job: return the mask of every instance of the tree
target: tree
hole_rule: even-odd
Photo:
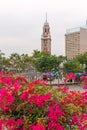
[[[35,58],[41,57],[41,56],[43,53],[37,50],[34,50],[33,53],[32,57]]]
[[[83,53],[85,54],[81,54],[76,57],[76,58],[80,63],[80,64],[84,65],[85,63],[86,67],[85,70],[87,70],[87,52]]]
[[[21,57],[21,67],[23,71],[27,71],[26,70],[28,71],[30,63],[32,65],[33,64],[33,60],[32,57],[28,56],[28,54],[22,54]]]
[[[72,60],[68,60],[64,65],[65,71],[67,72],[71,71],[75,73],[82,72],[83,70],[82,66],[80,66],[80,62],[78,60],[74,59]]]
[[[56,57],[55,55],[51,55],[47,53],[44,53],[43,55],[36,60],[35,65],[35,66],[39,72],[48,72],[52,70],[54,67],[57,71],[58,69],[58,67],[61,62],[60,58]]]
[[[20,55],[16,53],[12,53],[9,58],[9,62],[11,66],[11,69],[15,71],[15,72],[19,72],[20,70],[21,59]]]

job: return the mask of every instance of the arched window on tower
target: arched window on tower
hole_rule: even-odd
[[[45,34],[46,32],[46,27],[45,29]]]

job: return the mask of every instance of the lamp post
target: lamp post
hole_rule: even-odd
[[[86,64],[83,64],[83,68],[85,72],[86,66]]]
[[[59,66],[59,77],[62,81],[63,70],[64,72],[63,68],[64,70],[64,62],[61,62]]]
[[[59,83],[59,71],[57,74],[58,80],[58,85]]]
[[[86,64],[80,64],[80,68],[81,66],[83,71],[84,72],[86,68]]]

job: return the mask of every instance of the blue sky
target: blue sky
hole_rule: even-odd
[[[39,49],[37,50],[41,50],[41,38],[43,25],[45,21],[45,14],[47,11],[49,26],[50,24],[50,29],[52,41],[52,54],[60,55],[64,55],[65,53],[65,37],[66,29],[82,26],[86,24],[87,14],[87,0],[43,0],[0,0],[0,50],[5,53],[6,56],[8,56],[12,53],[16,52],[20,54],[25,53],[26,54],[32,55],[33,51],[34,50]]]

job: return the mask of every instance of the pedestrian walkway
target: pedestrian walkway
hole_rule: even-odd
[[[69,88],[70,91],[75,91],[86,92],[86,90],[81,87],[83,86],[79,85],[70,85]]]
[[[48,85],[55,86],[57,86],[57,84],[60,84],[65,86],[69,88],[70,91],[76,91],[85,92],[86,90],[82,88],[82,85],[77,83],[78,82],[72,83],[64,83],[64,81],[60,79],[56,79],[50,82],[49,80]]]

